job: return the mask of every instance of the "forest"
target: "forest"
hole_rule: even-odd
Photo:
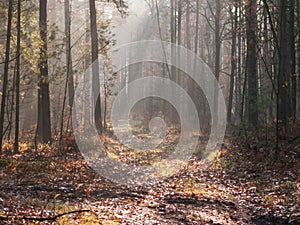
[[[106,225],[129,224],[179,224],[229,225],[233,224],[276,225],[300,224],[300,0],[0,0],[0,220],[0,224],[101,224]]]

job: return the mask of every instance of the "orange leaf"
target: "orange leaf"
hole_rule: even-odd
[[[225,156],[227,154],[227,150],[226,149],[222,149],[221,151],[220,149],[219,156],[220,157]]]
[[[90,188],[86,188],[88,189],[85,189],[85,191],[88,197],[90,197]]]

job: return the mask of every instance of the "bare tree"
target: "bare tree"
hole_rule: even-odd
[[[19,129],[20,105],[20,49],[21,29],[21,0],[18,0],[17,19],[17,50],[16,55],[17,53],[16,72],[16,79],[15,83],[16,93],[16,103],[15,122],[15,132],[14,149],[14,153],[17,154],[18,153],[19,143]]]
[[[222,40],[221,35],[222,37],[221,28],[221,4],[221,0],[216,0],[216,8],[214,16],[215,21],[214,25],[215,39],[215,65],[214,70],[217,81],[219,81],[220,73],[221,50]],[[214,123],[217,123],[218,119],[218,92],[219,87],[217,86],[213,88],[215,89],[214,97],[214,119]]]
[[[13,5],[13,1],[11,0],[9,0],[8,15],[7,29],[6,40],[6,49],[5,56],[4,69],[3,80],[1,105],[0,124],[0,135],[1,133],[0,140],[0,151],[2,148],[2,144],[4,133],[3,129],[4,127],[4,122],[5,110],[7,90],[8,76],[9,71],[10,53],[10,47],[11,31],[12,13]]]
[[[278,109],[279,107],[278,115],[278,119],[281,124],[282,131],[285,132],[287,127],[287,119],[289,112],[289,105],[288,92],[289,88],[290,60],[289,48],[288,31],[287,13],[288,13],[288,0],[281,0],[279,8],[279,46],[280,44],[279,62],[278,93],[279,97],[278,102]]]
[[[234,5],[234,13],[235,14],[231,13],[231,8],[230,6],[231,20],[231,31],[232,35],[231,42],[231,63],[230,82],[229,101],[228,105],[227,118],[228,123],[231,123],[232,112],[233,100],[234,86],[235,82],[236,64],[236,51],[237,35],[238,15],[238,9],[237,5]]]
[[[102,128],[101,107],[101,99],[100,90],[99,69],[99,62],[98,55],[99,51],[98,46],[97,21],[95,2],[94,0],[89,0],[90,10],[90,17],[91,37],[92,59],[92,86],[93,98],[94,102],[93,105],[95,106],[94,117],[96,127],[100,133],[102,132]]]
[[[69,101],[70,119],[71,117],[72,109],[74,94],[74,84],[72,63],[71,44],[71,21],[70,4],[69,0],[65,0],[64,6],[65,10],[65,33],[66,63],[66,73],[67,71],[65,86],[63,103],[62,110],[60,126],[60,142],[62,141],[63,133],[63,128],[64,114],[66,102],[67,89],[68,89]]]
[[[247,103],[248,117],[248,123],[254,127],[258,126],[258,113],[257,109],[258,95],[258,87],[257,64],[257,30],[256,32],[257,26],[257,4],[256,0],[252,1],[253,0],[247,0],[245,6],[247,26],[246,30],[247,36],[247,47],[246,70],[246,74],[248,82],[248,99]]]
[[[291,115],[292,119],[295,120],[296,116],[297,93],[297,86],[296,67],[296,50],[295,52],[296,47],[295,42],[296,44],[295,35],[295,28],[294,30],[295,24],[295,0],[290,0],[289,5],[290,16],[289,17],[290,43],[290,47],[291,67]]]
[[[44,143],[49,143],[51,140],[51,132],[50,111],[50,107],[49,86],[48,65],[47,42],[47,0],[43,0],[45,1],[40,1],[39,16],[39,25],[41,42],[40,47],[40,59],[39,63],[40,73],[39,81],[38,100],[38,117],[37,134],[39,139]]]

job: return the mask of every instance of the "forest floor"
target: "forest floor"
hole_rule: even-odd
[[[195,159],[191,159],[188,168],[154,186],[130,188],[113,183],[94,172],[86,163],[80,153],[67,146],[63,155],[58,154],[54,147],[45,146],[37,151],[33,150],[28,143],[21,144],[21,153],[15,156],[8,154],[12,146],[6,144],[7,151],[3,152],[0,158],[0,224],[104,224],[108,225],[121,224],[216,224],[254,224],[259,225],[278,224],[300,224],[300,164],[299,160],[300,142],[295,141],[292,145],[285,143],[279,158],[275,163],[269,156],[273,151],[266,147],[257,145],[254,139],[249,145],[249,138],[247,143],[240,138],[227,138],[224,143],[226,147],[220,151],[218,159],[209,163]]]

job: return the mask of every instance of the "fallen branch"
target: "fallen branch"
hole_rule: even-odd
[[[18,220],[25,220],[42,221],[54,221],[60,217],[70,214],[86,212],[90,212],[90,210],[75,210],[73,211],[67,212],[55,215],[56,216],[48,217],[36,217],[18,216],[1,216],[0,214],[0,220],[13,220],[11,219]]]

